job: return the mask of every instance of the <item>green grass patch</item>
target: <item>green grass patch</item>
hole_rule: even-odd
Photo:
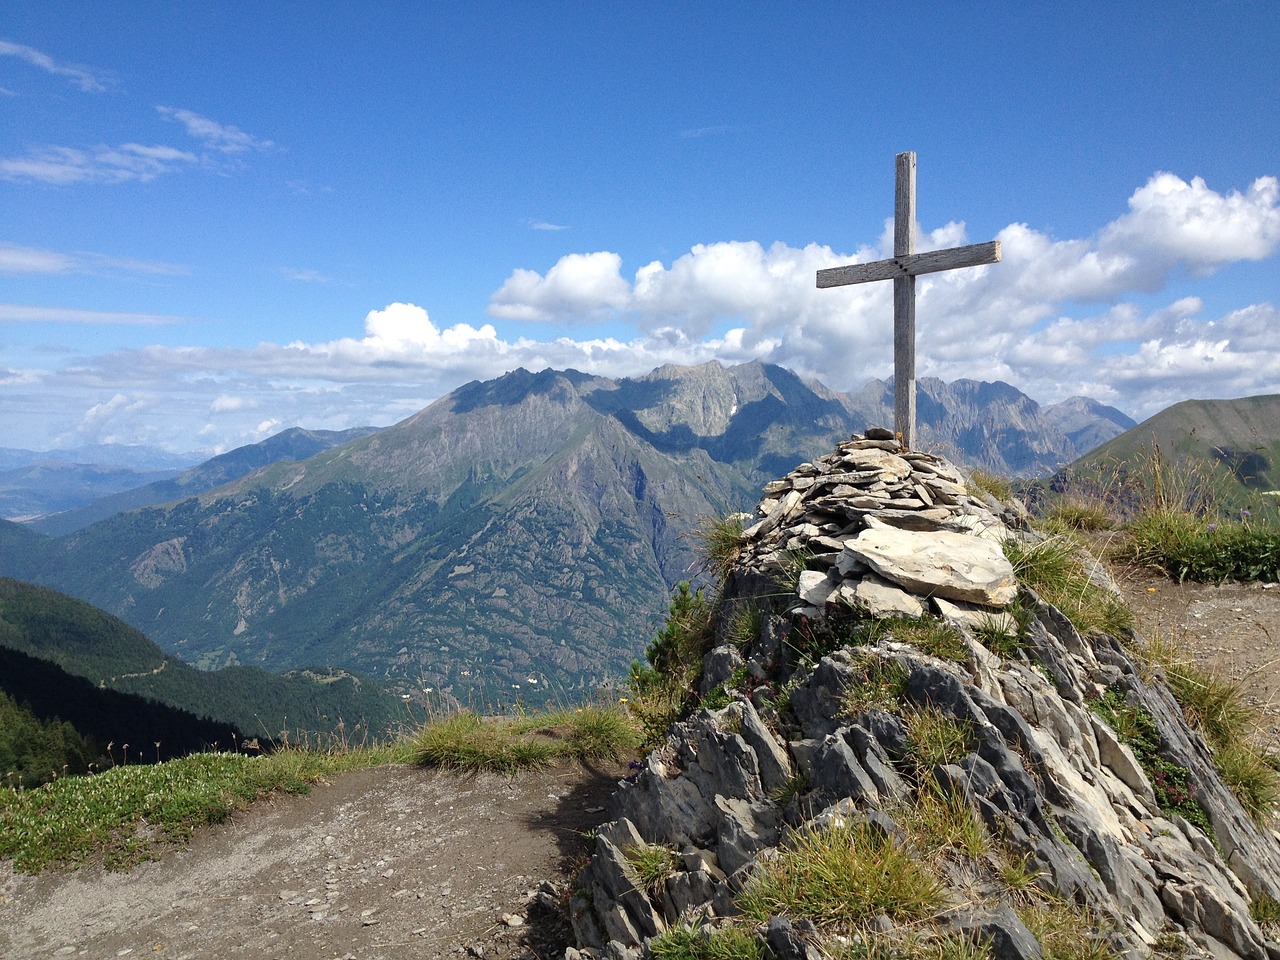
[[[1079,499],[1061,499],[1054,502],[1039,519],[1039,525],[1044,529],[1057,533],[1072,532],[1095,533],[1112,529],[1116,524],[1116,519],[1108,509],[1100,502],[1091,502]]]
[[[287,750],[264,756],[224,753],[196,754],[159,764],[119,766],[93,776],[61,778],[29,791],[0,790],[0,858],[11,859],[18,870],[34,873],[55,864],[79,864],[100,859],[110,869],[122,869],[154,856],[163,844],[186,841],[198,826],[225,821],[234,811],[276,790],[302,794],[317,780],[351,769],[403,760],[402,752],[389,747],[334,753]]]
[[[876,642],[882,639],[890,639],[913,646],[930,656],[959,663],[966,663],[970,657],[970,652],[961,635],[954,627],[940,619],[928,616],[918,618],[898,616],[871,621],[868,627],[866,642]]]
[[[842,703],[842,713],[851,717],[872,709],[879,709],[894,713],[899,709],[908,684],[909,670],[896,660],[887,660],[871,655],[863,657],[860,663],[860,680],[843,690]]]
[[[1044,540],[1033,543],[1014,537],[1004,540],[1003,550],[1018,579],[1064,613],[1081,634],[1102,633],[1115,636],[1131,629],[1134,623],[1132,614],[1115,593],[1095,581],[1090,572],[1093,561],[1079,544],[1064,536],[1050,536]]]
[[[1257,924],[1272,938],[1280,928],[1280,901],[1266,894],[1255,897],[1250,904],[1250,917]]]
[[[638,750],[641,741],[638,727],[622,704],[614,705],[593,705],[511,716],[484,717],[464,710],[427,723],[408,743],[409,759],[418,764],[468,772],[490,770],[507,774],[567,761],[616,761]]]
[[[928,774],[936,765],[956,762],[969,753],[974,737],[974,728],[972,722],[956,720],[932,705],[906,710],[903,715],[906,727],[907,759],[920,774]]]
[[[1221,582],[1226,580],[1276,582],[1280,579],[1280,529],[1270,524],[1253,523],[1248,517],[1233,521],[1212,519],[1212,515],[1198,515],[1167,509],[1153,509],[1142,514],[1129,525],[1126,539],[1119,552],[1120,558],[1157,569],[1176,581]]]
[[[1011,483],[1006,479],[978,470],[973,470],[970,475],[970,479],[974,487],[1000,501],[1007,501],[1013,498],[1013,489]]]
[[[765,947],[758,941],[753,932],[735,924],[730,924],[721,928],[697,927],[681,924],[670,928],[649,942],[649,955],[656,960],[766,960]]]
[[[1016,910],[1020,918],[1040,943],[1044,960],[1114,960],[1118,956],[1105,939],[1106,930],[1098,919],[1087,910],[1079,905],[1048,896],[1039,896]]]
[[[818,925],[842,926],[863,924],[882,914],[898,922],[920,921],[932,917],[943,903],[946,887],[908,843],[869,824],[848,823],[820,829],[805,829],[793,834],[791,845],[780,849],[777,856],[764,862],[738,898],[738,904],[749,918],[761,924],[779,912],[795,919],[806,918]]]

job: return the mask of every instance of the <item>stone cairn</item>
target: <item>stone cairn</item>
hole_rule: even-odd
[[[758,509],[761,518],[743,531],[750,550],[741,563],[740,577],[754,575],[775,580],[802,561],[806,568],[798,574],[797,594],[802,603],[791,614],[822,620],[829,602],[860,610],[872,617],[899,615],[918,617],[930,612],[974,626],[984,623],[1011,625],[1002,610],[1017,597],[1017,583],[999,544],[1010,534],[1006,520],[1023,527],[1026,518],[1011,507],[970,494],[958,470],[943,459],[926,453],[904,452],[889,430],[874,429],[843,443],[833,453],[797,467],[789,476],[766,485]]]
[[[741,915],[740,894],[801,833],[846,824],[864,825],[890,837],[906,835],[898,819],[918,795],[924,778],[947,799],[961,802],[1044,896],[1077,910],[1078,926],[1112,956],[1280,959],[1280,947],[1251,916],[1251,905],[1280,901],[1280,842],[1249,816],[1216,773],[1210,748],[1189,726],[1163,681],[1135,663],[1116,637],[1080,635],[1063,614],[1018,583],[999,546],[1005,536],[1033,537],[1019,509],[970,492],[959,470],[937,457],[901,449],[889,431],[872,430],[768,486],[719,599],[715,647],[704,657],[701,693],[730,690],[728,706],[696,710],[620,786],[569,905],[578,945],[565,958],[650,956],[650,943],[677,923],[709,932]],[[988,862],[956,855],[940,858],[945,903],[930,922],[933,933],[982,940],[994,960],[1034,960],[1049,951],[1020,916],[1021,895],[996,881]],[[830,624],[927,612],[951,623],[968,655],[942,660],[888,634],[808,654],[796,640]],[[911,936],[884,913],[856,931],[821,929],[806,919],[777,915],[753,930],[770,958],[808,960],[849,954],[851,938]],[[928,708],[970,731],[963,753],[920,771],[907,715]],[[1104,693],[1149,718],[1158,739],[1159,767],[1146,765],[1094,709]],[[887,664],[901,677],[898,703],[850,707],[849,693],[868,686]],[[658,845],[670,851],[672,868],[656,881],[638,876],[635,852]],[[1195,825],[1174,808],[1162,776],[1176,770],[1200,814]],[[1016,652],[1001,656],[982,645],[983,628],[1021,631]],[[746,639],[729,626],[746,605],[756,609],[758,628]],[[1023,612],[1017,624],[1006,610],[1016,600]]]

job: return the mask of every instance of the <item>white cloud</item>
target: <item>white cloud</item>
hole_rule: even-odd
[[[578,321],[625,309],[628,301],[628,285],[620,275],[621,257],[611,251],[584,254],[570,254],[563,257],[543,276],[531,270],[517,269],[493,296],[489,312],[493,316],[505,319],[532,321]]]
[[[313,269],[285,267],[281,267],[279,271],[281,275],[288,279],[300,282],[321,284],[325,285],[333,283],[332,278]]]
[[[80,437],[86,442],[106,443],[129,442],[130,435],[126,425],[148,410],[153,401],[143,396],[116,393],[107,400],[94,404],[84,414],[77,431]]]
[[[209,413],[223,413],[256,408],[258,403],[240,396],[221,394],[213,400],[209,407]]]
[[[163,145],[148,146],[129,143],[118,146],[100,146],[87,150],[58,146],[48,146],[31,149],[25,156],[0,158],[0,179],[63,185],[82,183],[118,183],[131,181],[148,182],[163,174],[198,163],[200,159],[194,154]]]
[[[164,174],[201,165],[217,169],[238,163],[227,158],[252,150],[267,150],[275,147],[271,141],[259,139],[234,126],[221,124],[187,110],[159,106],[155,108],[165,119],[180,123],[189,135],[199,141],[205,152],[200,154],[163,144],[146,145],[137,143],[127,143],[116,146],[102,145],[84,149],[57,145],[47,145],[30,148],[24,156],[0,157],[0,179],[18,182],[35,182],[56,185],[95,183],[149,182]]]
[[[222,124],[188,110],[158,105],[155,109],[166,119],[182,124],[189,135],[203,143],[207,148],[224,153],[241,153],[253,150],[266,150],[275,146],[271,141],[258,139],[235,126]]]
[[[66,77],[82,90],[86,92],[101,92],[107,90],[107,80],[86,67],[60,63],[42,52],[31,47],[0,40],[0,56],[10,56],[15,57],[54,75]]]
[[[186,275],[192,271],[187,266],[115,256],[91,252],[78,252],[73,254],[0,242],[0,273],[22,274],[119,273],[158,275]]]
[[[502,332],[492,323],[437,325],[422,306],[395,302],[365,315],[362,334],[321,342],[262,343],[252,348],[153,346],[77,361],[72,369],[14,373],[9,395],[60,409],[66,422],[118,393],[156,399],[145,411],[120,404],[119,436],[162,421],[186,432],[171,447],[189,449],[194,425],[203,425],[208,446],[226,448],[256,436],[265,412],[280,424],[335,428],[399,420],[469,379],[486,379],[517,368],[571,367],[608,376],[636,375],[662,364],[764,359],[819,378],[836,389],[857,390],[868,378],[892,375],[891,283],[875,283],[818,291],[814,275],[818,268],[881,257],[887,238],[883,235],[849,255],[823,246],[728,242],[701,244],[668,263],[653,261],[624,276],[619,253],[566,254],[547,271],[515,270],[493,295],[488,312],[501,320],[518,321]],[[1280,313],[1274,303],[1255,303],[1212,315],[1189,276],[1242,259],[1276,256],[1276,192],[1265,177],[1242,193],[1219,194],[1194,181],[1181,187],[1159,174],[1132,195],[1128,208],[1090,238],[1057,239],[1022,223],[1000,230],[1005,255],[1001,264],[923,276],[918,283],[918,376],[1006,380],[1044,403],[1083,393],[1140,417],[1187,396],[1240,396],[1280,391],[1276,336]],[[0,319],[72,322],[170,322],[181,319],[0,305]],[[949,223],[921,236],[920,249],[966,243],[964,224]],[[614,336],[573,337],[573,322],[612,318]],[[529,336],[524,320],[564,324]],[[12,258],[38,266],[42,255],[20,249]],[[1137,226],[1162,223],[1159,239]],[[1145,291],[1168,289],[1162,300]]]
[[[545,221],[530,221],[528,226],[532,229],[542,231],[556,232],[568,230],[568,226]]]
[[[67,254],[36,248],[26,247],[6,242],[0,242],[0,272],[16,274],[54,274],[72,272],[75,268],[75,259]]]
[[[153,326],[188,322],[186,318],[178,316],[127,312],[94,311],[70,308],[31,306],[0,303],[0,322],[79,324],[99,325],[104,324]]]
[[[1194,275],[1204,275],[1227,263],[1243,260],[1260,260],[1272,255],[1280,241],[1280,182],[1273,176],[1259,178],[1243,193],[1235,190],[1225,195],[1210,190],[1203,179],[1195,176],[1189,184],[1171,173],[1158,173],[1129,198],[1130,211],[1109,225],[1100,236],[1099,249],[1135,252],[1168,271],[1180,263]]]

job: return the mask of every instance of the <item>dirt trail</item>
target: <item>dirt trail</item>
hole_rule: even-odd
[[[1210,665],[1248,686],[1247,701],[1261,711],[1263,720],[1260,732],[1273,749],[1280,749],[1280,585],[1274,583],[1178,584],[1148,572],[1120,571],[1118,583],[1137,620],[1138,631],[1144,638],[1172,642],[1198,663]]]
[[[488,958],[561,957],[568,932],[562,916],[537,904],[533,893],[544,879],[560,876],[586,846],[582,834],[605,819],[608,796],[624,770],[565,767],[507,778],[491,774],[463,777],[399,765],[347,773],[301,797],[281,797],[238,814],[227,823],[202,830],[187,849],[168,849],[161,859],[120,874],[93,868],[29,877],[0,864],[0,959],[17,960],[46,957],[281,958],[355,958],[361,960],[479,956]]]

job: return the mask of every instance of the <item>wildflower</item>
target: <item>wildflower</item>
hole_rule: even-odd
[[[1153,593],[1157,592],[1157,588],[1153,587],[1148,587],[1146,592]]]
[[[1207,527],[1208,532],[1212,532],[1216,531],[1217,527],[1217,523],[1210,523]]]

